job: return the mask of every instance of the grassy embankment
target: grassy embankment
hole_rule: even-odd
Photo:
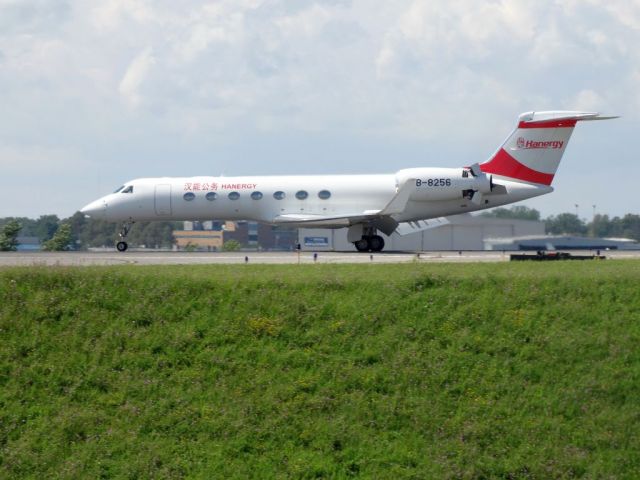
[[[561,262],[543,265],[368,265],[40,268],[0,270],[0,477],[68,478],[227,477],[502,478],[631,478],[640,475],[640,262]]]

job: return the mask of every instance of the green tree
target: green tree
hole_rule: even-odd
[[[539,211],[535,209],[524,206],[513,206],[507,209],[502,207],[496,208],[483,212],[481,216],[492,218],[500,218],[517,219],[539,221],[541,217]]]
[[[174,243],[173,230],[182,226],[178,222],[157,221],[150,222],[139,222],[134,225],[128,237],[129,244],[142,246],[143,245],[148,248],[170,248]]]
[[[615,235],[614,230],[615,226],[612,220],[610,220],[608,215],[596,214],[593,219],[593,220],[589,225],[589,230],[594,237],[610,237]]]
[[[17,239],[19,233],[21,229],[21,225],[16,219],[11,220],[4,225],[0,234],[0,251],[16,251],[19,243]]]
[[[81,212],[75,212],[72,216],[68,218],[63,220],[63,223],[69,224],[71,228],[71,243],[75,249],[86,249],[86,245],[84,243],[83,233],[87,226],[89,219],[84,216]]]
[[[636,240],[640,240],[640,215],[634,214],[626,214],[621,220],[621,225],[622,235],[627,238],[631,238]]]
[[[37,236],[35,231],[36,221],[25,217],[7,217],[0,219],[0,227],[2,227],[8,223],[12,221],[17,221],[21,226],[20,236]]]
[[[121,225],[117,223],[87,218],[77,211],[74,215],[63,221],[72,226],[72,237],[71,244],[78,248],[98,247],[113,246],[117,240]],[[174,244],[173,231],[182,225],[178,222],[155,221],[151,222],[138,222],[134,224],[126,240],[130,245],[145,246],[149,248],[169,248]]]
[[[108,246],[112,247],[114,246],[119,228],[118,224],[101,220],[89,219],[82,229],[79,236],[83,248],[92,247],[101,247]]]
[[[547,233],[554,234],[586,235],[588,230],[587,226],[577,215],[570,213],[562,213],[555,216],[551,216],[544,220],[545,222]]]
[[[61,251],[69,249],[69,246],[72,240],[71,225],[67,223],[64,223],[58,228],[56,232],[50,240],[46,241],[43,245],[43,249],[47,251]]]
[[[53,214],[54,215],[43,215],[38,218],[35,222],[34,229],[34,234],[39,238],[41,242],[45,242],[53,237],[60,225],[60,220],[58,216]]]
[[[223,245],[223,251],[239,251],[241,248],[241,243],[236,240],[227,240]]]

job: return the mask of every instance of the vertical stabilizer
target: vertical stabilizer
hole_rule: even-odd
[[[550,186],[577,121],[590,120],[601,120],[617,117],[604,117],[597,113],[565,111],[549,111],[547,112],[528,112],[520,115],[518,125],[514,131],[491,159],[480,165],[481,171],[519,181]]]

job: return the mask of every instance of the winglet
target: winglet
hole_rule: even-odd
[[[416,179],[408,178],[401,187],[399,187],[396,194],[386,206],[379,213],[379,215],[389,215],[401,213],[405,210],[406,205],[413,190]]]

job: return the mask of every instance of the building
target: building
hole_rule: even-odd
[[[212,251],[217,251],[221,250],[224,242],[223,231],[205,230],[174,230],[173,235],[175,240],[175,244],[179,250],[194,248],[194,249]]]
[[[294,249],[297,242],[297,229],[273,226],[251,221],[227,222],[213,220],[204,222],[184,222],[184,230],[175,230],[173,234],[178,249],[194,248],[199,250],[216,251],[222,250],[225,242],[232,240],[239,242],[242,248],[250,249],[290,251]]]
[[[17,251],[38,251],[41,249],[41,245],[40,241],[38,237],[30,236],[18,236],[16,239],[18,243],[17,247]]]
[[[397,233],[388,236],[381,234],[385,241],[385,251],[412,251],[485,250],[485,240],[491,238],[504,238],[528,236],[543,236],[545,232],[544,222],[514,219],[493,218],[463,214],[447,217],[447,223],[441,223],[436,226],[402,236]],[[355,251],[355,247],[347,240],[347,228],[340,229],[300,229],[298,238],[302,249],[312,251]]]

